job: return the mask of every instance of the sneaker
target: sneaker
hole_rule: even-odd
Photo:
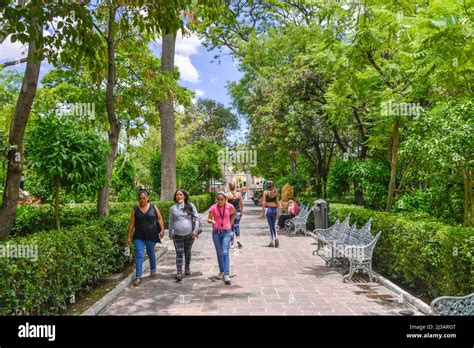
[[[224,274],[224,272],[220,272],[217,276],[219,279],[223,278]]]
[[[231,281],[229,275],[225,275],[223,278],[224,282],[226,285],[230,285],[231,283]]]
[[[269,247],[274,247],[275,246],[273,240],[272,240],[268,246]]]
[[[187,275],[191,275],[191,272],[189,268],[186,268],[185,271],[185,273],[183,274]]]
[[[182,274],[177,274],[175,277],[176,282],[178,282],[182,281]]]
[[[237,241],[238,246],[239,248],[243,248],[243,246],[240,241]]]
[[[279,246],[279,240],[277,239],[275,239],[275,247],[278,248]]]

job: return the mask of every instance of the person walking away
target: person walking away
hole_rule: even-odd
[[[239,248],[242,248],[243,246],[240,241],[240,220],[243,214],[243,200],[241,194],[235,190],[235,183],[229,183],[229,191],[226,196],[229,203],[233,205],[233,206],[236,211],[236,218],[232,227],[232,236],[230,249],[234,249],[234,240],[236,240]]]
[[[218,202],[210,207],[207,223],[211,223],[213,228],[212,232],[212,236],[216,251],[219,269],[220,272],[218,277],[222,277],[223,281],[227,286],[231,284],[229,273],[230,267],[230,262],[229,251],[231,239],[231,227],[234,223],[236,216],[236,211],[232,204],[228,203],[226,200],[226,196],[225,192],[218,192],[216,198]]]
[[[146,249],[150,264],[150,278],[156,277],[156,265],[155,246],[157,242],[160,242],[164,234],[164,226],[161,214],[157,207],[149,202],[148,192],[145,190],[139,190],[138,199],[139,204],[132,209],[130,218],[128,236],[128,247],[131,243],[131,236],[133,231],[134,244],[136,249],[136,277],[133,283],[134,287],[140,285],[142,281],[142,270],[144,258],[144,253]]]
[[[173,241],[176,252],[176,267],[177,271],[174,279],[178,282],[182,281],[183,275],[183,257],[185,261],[185,275],[190,275],[191,250],[195,239],[198,237],[199,215],[194,204],[189,202],[189,195],[187,191],[181,189],[175,192],[174,197],[175,204],[170,208],[169,219],[169,238]]]
[[[278,193],[275,189],[274,185],[272,181],[267,181],[267,190],[264,191],[262,199],[262,206],[265,210],[265,213],[269,227],[270,239],[270,243],[267,247],[279,247],[279,242],[277,233],[276,228],[276,221],[278,213],[279,203],[278,197]],[[263,218],[263,212],[262,215]]]

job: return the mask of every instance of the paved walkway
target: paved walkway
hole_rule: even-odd
[[[399,301],[397,297],[383,286],[375,283],[369,283],[362,277],[353,283],[342,283],[342,274],[333,268],[327,267],[321,257],[312,255],[315,245],[314,240],[300,235],[295,237],[282,233],[280,237],[280,249],[265,247],[269,242],[266,220],[259,218],[260,208],[254,207],[252,201],[246,201],[244,215],[241,221],[241,238],[244,248],[231,250],[231,273],[232,285],[227,286],[217,278],[218,270],[216,255],[210,234],[210,227],[203,218],[204,231],[194,245],[191,267],[192,274],[179,283],[174,282],[175,270],[175,254],[173,244],[169,242],[170,250],[158,261],[157,278],[152,279],[145,277],[139,287],[129,287],[106,308],[100,315],[399,315],[401,309],[414,309]]]

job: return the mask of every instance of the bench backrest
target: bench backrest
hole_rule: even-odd
[[[444,296],[434,299],[431,303],[432,314],[435,315],[460,316],[470,315],[474,315],[474,292],[469,295],[461,297],[449,296]]]

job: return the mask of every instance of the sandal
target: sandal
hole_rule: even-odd
[[[133,286],[137,286],[140,285],[142,281],[141,278],[136,278],[133,282]]]

